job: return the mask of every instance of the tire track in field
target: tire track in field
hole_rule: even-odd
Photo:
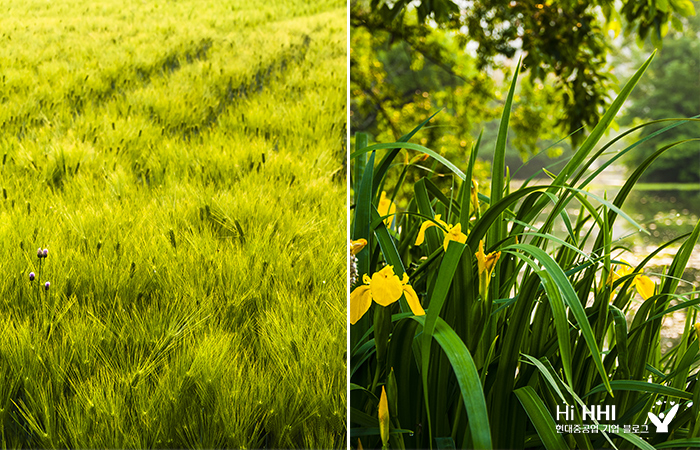
[[[206,115],[194,125],[170,124],[168,120],[150,110],[151,117],[155,123],[164,127],[169,125],[168,130],[171,135],[181,134],[183,139],[187,140],[214,126],[217,122],[219,117],[226,112],[228,108],[240,100],[248,98],[261,93],[265,87],[274,82],[283,78],[284,74],[304,61],[311,42],[311,36],[303,34],[300,40],[278,54],[266,64],[260,67],[252,74],[242,81],[235,83],[231,75],[223,84],[214,83],[211,87],[216,93],[215,97],[219,99],[215,106],[209,106]],[[270,140],[270,133],[266,132],[265,138]],[[256,135],[260,135],[260,130],[256,130]]]
[[[209,51],[218,42],[211,38],[203,38],[198,41],[190,41],[186,46],[172,49],[153,61],[139,64],[128,63],[101,71],[96,79],[88,75],[75,80],[56,95],[50,95],[37,99],[34,108],[19,110],[2,123],[3,129],[17,136],[17,140],[23,140],[29,130],[45,126],[47,118],[55,115],[58,109],[67,108],[74,120],[89,108],[98,109],[122,97],[128,98],[130,93],[146,88],[155,80],[162,77],[170,77],[188,65],[208,59]],[[143,113],[149,117],[171,135],[181,134],[186,140],[215,124],[219,116],[238,100],[261,92],[265,86],[279,78],[293,66],[303,62],[312,38],[304,33],[301,38],[253,73],[242,80],[234,80],[234,74],[223,80],[209,80],[218,100],[214,106],[210,106],[206,114],[193,125],[174,123],[152,110],[144,109]],[[128,115],[133,107],[130,103],[125,110],[119,109],[119,117]]]
[[[204,38],[196,42],[192,41],[183,49],[173,49],[160,58],[149,64],[144,64],[129,66],[117,70],[117,74],[128,73],[128,77],[120,79],[114,76],[108,76],[100,80],[105,88],[96,90],[92,88],[85,90],[75,85],[67,95],[65,99],[76,114],[82,114],[86,103],[90,103],[95,107],[99,107],[121,95],[150,85],[155,78],[169,76],[183,68],[185,64],[191,64],[197,61],[207,60],[208,52],[213,45],[213,38]],[[121,80],[123,86],[118,86]]]
[[[12,130],[21,141],[29,129],[40,127],[46,124],[46,118],[51,116],[57,108],[67,108],[74,118],[84,113],[86,107],[99,108],[120,96],[148,86],[156,77],[169,76],[181,69],[184,65],[207,59],[208,53],[214,42],[212,38],[204,38],[198,41],[191,41],[186,47],[172,49],[161,57],[147,64],[124,64],[112,70],[102,70],[99,78],[91,80],[89,74],[83,78],[74,81],[57,96],[49,96],[37,99],[33,108],[11,115],[8,120],[3,121],[2,126],[3,130]]]
[[[203,81],[214,94],[215,102],[210,106],[194,105],[193,109],[206,108],[206,113],[188,123],[184,121],[174,122],[172,118],[150,106],[139,108],[153,123],[161,128],[163,134],[167,133],[171,136],[181,135],[183,139],[187,140],[212,127],[231,105],[242,99],[248,98],[261,92],[269,84],[282,78],[284,74],[304,61],[311,42],[311,37],[304,33],[291,45],[274,56],[250,75],[240,74],[233,74],[220,79],[212,78]],[[136,68],[135,76],[143,82],[134,84],[127,90],[114,88],[114,81],[108,95],[93,102],[96,108],[114,100],[120,95],[128,96],[130,92],[146,88],[158,76],[172,76],[188,64],[207,60],[209,49],[219,42],[206,38],[181,52],[173,52],[146,68]],[[119,116],[127,116],[132,110],[133,106],[127,99],[128,109],[119,112]],[[76,114],[82,113],[82,108],[74,108]],[[238,75],[243,80],[233,80]]]

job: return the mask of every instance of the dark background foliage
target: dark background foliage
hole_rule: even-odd
[[[515,1],[479,0],[462,4],[449,0],[432,0],[387,2],[382,0],[358,1],[351,2],[351,124],[353,131],[367,132],[377,140],[395,140],[438,108],[446,109],[422,135],[426,144],[447,153],[466,149],[477,134],[474,125],[494,118],[505,94],[502,80],[508,78],[515,63],[512,58],[522,54],[524,75],[516,98],[513,116],[514,146],[525,156],[542,147],[538,142],[561,138],[572,133],[568,141],[575,147],[605,111],[618,84],[620,73],[614,66],[622,31],[625,45],[646,44],[647,55],[668,39],[669,30],[687,30],[695,9],[691,0],[639,2],[631,0],[618,4],[605,0],[583,1]],[[675,80],[677,86],[688,86],[684,80]],[[669,50],[667,59],[678,57]],[[652,67],[657,68],[662,64],[656,61]]]

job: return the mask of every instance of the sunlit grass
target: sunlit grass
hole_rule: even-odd
[[[345,5],[341,2],[303,3],[284,0],[265,7],[249,2],[222,2],[205,7],[196,2],[161,3],[95,2],[18,2],[8,5],[0,21],[3,30],[1,99],[0,178],[4,195],[0,200],[0,371],[6,381],[0,389],[2,447],[138,448],[339,447],[345,446],[345,79]],[[40,281],[51,281],[50,291],[38,290],[27,274],[38,269],[37,248],[49,248]]]

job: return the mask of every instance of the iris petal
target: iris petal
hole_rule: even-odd
[[[350,299],[350,323],[354,325],[368,310],[371,306],[372,298],[369,286],[360,286],[351,292]]]
[[[463,244],[467,241],[467,236],[461,232],[461,224],[457,224],[456,226],[449,228],[449,230],[446,234],[443,243],[444,249],[446,252],[450,241],[455,241]]]
[[[449,228],[449,225],[445,222],[441,220],[441,214],[436,214],[433,220],[428,220],[423,222],[419,231],[416,241],[414,245],[421,245],[424,241],[425,232],[429,227],[436,226],[440,225],[442,228],[447,229]]]
[[[425,232],[428,228],[433,226],[437,226],[435,222],[431,221],[424,221],[422,224],[420,229],[416,240],[414,245],[420,245],[424,242],[425,236]]]
[[[387,266],[380,271],[373,274],[370,285],[372,299],[379,304],[383,306],[387,306],[397,301],[402,296],[402,285],[400,279],[394,274],[392,266]]]
[[[355,255],[359,253],[367,244],[367,240],[365,239],[357,239],[359,240],[354,240],[350,242],[351,250],[351,255]]]
[[[475,254],[477,261],[479,280],[479,292],[482,299],[486,299],[488,295],[488,290],[494,268],[500,257],[501,253],[500,251],[492,252],[487,255],[484,251],[484,241],[480,240],[478,250]]]
[[[421,315],[425,315],[425,312],[420,303],[420,301],[414,289],[410,285],[404,284],[403,289],[407,302],[413,314],[417,316]]]
[[[384,219],[385,226],[389,227],[394,219],[394,215],[396,211],[396,205],[386,196],[386,192],[382,191],[378,205],[377,210],[380,216],[389,216]]]
[[[477,260],[478,274],[481,276],[486,269],[486,256],[484,250],[484,242],[482,239],[479,243],[478,251],[474,254]]]
[[[654,293],[655,288],[655,284],[649,277],[642,275],[635,277],[635,285],[637,290],[640,294],[645,300],[651,297]]]
[[[619,266],[619,267],[615,272],[616,276],[614,280],[631,274],[633,269],[630,265],[625,265],[628,264],[626,261],[622,260],[620,262],[627,263]]]

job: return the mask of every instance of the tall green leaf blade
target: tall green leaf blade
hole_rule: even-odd
[[[357,198],[355,209],[355,217],[352,238],[356,240],[362,238],[369,239],[370,235],[370,222],[372,202],[372,179],[375,154],[373,151],[370,156],[363,172],[362,180],[360,181],[359,192],[356,192]],[[362,262],[365,258],[369,262],[369,253],[364,249],[357,255],[360,262],[361,268],[367,269],[368,263],[362,268]]]
[[[373,186],[373,192],[377,189],[380,184],[381,179],[385,176],[393,161],[399,153],[402,147],[398,146],[393,146],[389,152],[385,155],[377,166],[374,177]],[[441,111],[437,111],[417,126],[410,132],[400,138],[397,142],[406,143],[436,115]],[[365,142],[365,147],[367,146]]]
[[[356,159],[354,165],[354,188],[355,196],[359,194],[361,182],[367,162],[367,153],[361,152]],[[368,147],[368,137],[366,133],[355,133],[355,149],[358,150]]]
[[[419,212],[430,219],[434,219],[434,213],[425,183],[426,179],[422,178],[414,184],[414,198]],[[428,253],[436,251],[442,247],[441,242],[438,238],[437,228],[431,227],[425,233],[425,245],[427,245]],[[444,219],[447,220],[446,216]]]
[[[700,297],[693,300],[684,300],[688,297],[685,296],[700,294],[700,291],[693,291],[683,295],[674,294],[676,295],[671,296],[682,303],[678,304],[648,318],[645,323],[650,322],[656,319],[664,316],[676,311],[700,304]]]
[[[503,198],[504,190],[505,156],[510,115],[516,85],[521,63],[519,60],[514,71],[513,78],[505,103],[499,128],[493,161],[491,184],[491,204],[497,203]],[[503,225],[502,221],[496,220],[489,235],[488,245],[493,245],[501,240],[503,236]]]
[[[456,447],[454,441],[451,437],[442,437],[434,439],[437,450],[451,450],[456,449]]]
[[[579,188],[583,188],[589,184],[606,169],[636,147],[662,133],[689,121],[698,119],[666,119],[662,120],[652,121],[635,127],[622,134],[626,135],[641,128],[646,126],[671,120],[678,121],[662,129],[654,132],[637,141],[620,151],[607,161],[603,163],[579,185]],[[662,153],[669,148],[664,148],[659,150],[646,159],[635,171],[639,171],[641,166],[650,164],[659,155],[653,156],[657,153]],[[618,136],[606,144],[597,154],[593,159],[594,160],[613,145],[622,136]],[[680,141],[669,145],[671,147],[677,145],[686,141]],[[645,171],[647,167],[644,167],[641,172]],[[636,177],[631,177],[627,180],[633,179]]]
[[[612,390],[631,391],[643,393],[651,393],[692,400],[692,393],[688,392],[668,386],[637,380],[614,380],[609,383]],[[592,389],[581,398],[584,398],[599,392],[603,392],[607,388],[602,384]]]
[[[547,191],[553,193],[567,184],[567,180],[576,172],[588,166],[584,162],[606,131],[614,119],[614,118],[653,59],[654,53],[647,60],[628,81],[594,129],[574,155],[555,178]],[[532,212],[526,220],[531,220],[542,208],[546,200],[541,198],[534,207]],[[563,208],[566,202],[563,198],[560,207]],[[558,214],[559,210],[555,209],[555,214]]]
[[[460,222],[463,231],[469,229],[469,222],[472,210],[471,201],[471,188],[472,190],[471,181],[473,176],[473,172],[481,142],[483,131],[482,129],[479,135],[476,142],[473,146],[470,155],[469,163],[467,169],[461,191],[460,208]]]
[[[457,379],[464,404],[468,417],[474,449],[492,449],[492,443],[489,419],[483,390],[478,373],[472,357],[464,343],[450,326],[442,319],[438,317],[436,321],[433,336],[446,354]],[[411,316],[412,319],[418,321],[421,325],[425,325],[425,316]]]
[[[371,416],[363,411],[354,407],[350,407],[350,419],[351,423],[355,423],[364,427],[376,427],[378,422],[378,418]]]
[[[524,355],[527,359],[533,363],[550,386],[565,404],[570,404],[563,396],[562,388],[570,395],[572,400],[582,408],[587,408],[587,406],[571,387],[562,381],[557,374],[557,372],[547,358],[543,358],[539,361],[528,355]],[[577,441],[581,448],[592,448],[588,435],[579,435]],[[600,432],[608,443],[614,450],[616,447],[605,430],[601,430]],[[596,426],[600,424],[594,417],[592,420]]]
[[[604,384],[608,392],[612,395],[610,384],[607,373],[603,365],[601,354],[596,342],[594,334],[583,307],[577,295],[570,282],[563,271],[555,261],[545,252],[541,249],[529,244],[514,244],[503,250],[519,250],[531,255],[541,263],[543,267],[552,277],[554,281],[561,291],[563,299],[576,319],[578,325],[588,347],[593,361]]]
[[[534,426],[542,442],[547,450],[558,450],[569,449],[568,445],[561,435],[556,430],[556,424],[544,403],[532,387],[526,386],[514,391],[517,397]]]
[[[423,326],[422,341],[422,367],[423,389],[428,420],[430,439],[432,440],[431,422],[429,412],[428,377],[430,357],[430,351],[433,334],[439,314],[450,290],[453,278],[455,273],[465,246],[461,244],[451,242],[443,259],[440,266],[435,287],[433,290]]]
[[[560,290],[554,280],[552,275],[545,270],[540,269],[535,261],[523,254],[518,252],[509,252],[516,257],[526,262],[540,278],[550,303],[555,325],[555,329],[557,334],[560,353],[562,360],[562,365],[568,382],[573,386],[573,378],[571,354],[571,349],[569,337],[569,327],[564,304]]]
[[[567,403],[563,393],[559,387],[555,379],[544,364],[539,360],[531,356],[526,354],[522,354],[529,362],[539,369],[541,374],[549,384],[552,389],[563,403]],[[543,360],[547,360],[544,357]]]
[[[465,174],[451,162],[436,152],[423,146],[417,144],[396,142],[397,143],[381,144],[375,144],[365,148],[353,152],[350,156],[352,160],[362,153],[367,153],[375,150],[384,149],[391,149],[400,148],[416,150],[426,154],[432,157],[456,174],[460,179],[465,180]]]
[[[632,174],[628,175],[627,180],[620,189],[612,203],[617,208],[621,208],[627,198],[643,174],[652,163],[659,157],[668,150],[684,142],[691,141],[690,139],[685,141],[681,141],[662,147],[647,158],[634,170]],[[608,214],[608,219],[609,227],[612,227],[614,222],[618,215],[615,209]],[[601,234],[595,244],[595,248],[598,248],[602,243],[603,236]],[[582,183],[580,187],[587,185],[592,179],[594,174]]]
[[[478,243],[486,234],[492,225],[499,220],[500,215],[510,206],[514,204],[519,200],[524,197],[535,192],[547,189],[547,186],[533,186],[526,188],[520,189],[508,195],[496,203],[491,203],[491,205],[474,225],[467,239],[467,243],[474,253],[476,252]]]
[[[613,317],[615,338],[618,362],[619,367],[622,373],[625,378],[629,377],[630,372],[629,368],[628,335],[626,318],[623,312],[612,304],[609,307]]]
[[[700,221],[698,221],[692,233],[686,242],[685,241],[675,256],[669,269],[668,276],[665,280],[661,289],[661,294],[666,294],[675,292],[681,278],[700,236]]]
[[[618,436],[631,443],[641,450],[656,450],[654,446],[650,444],[638,436],[632,433],[627,432],[623,431],[613,432],[612,433]]]
[[[404,426],[415,423],[413,419],[422,409],[421,395],[416,395],[416,391],[420,389],[420,376],[413,350],[413,343],[420,339],[416,334],[421,325],[410,319],[411,313],[403,313],[393,316],[394,327],[389,345],[389,367],[394,370],[397,388],[396,397],[401,399],[401,405],[398,409],[396,419]],[[402,315],[409,316],[403,319],[396,319]]]
[[[655,444],[655,448],[659,450],[668,448],[672,449],[685,448],[700,448],[700,438],[689,438],[685,439],[679,439],[668,441],[661,443]]]
[[[598,123],[573,157],[562,170],[552,184],[556,186],[563,186],[570,176],[580,167],[584,160],[602,137],[614,119],[620,109],[650,64],[655,54],[655,51],[629,80]]]

